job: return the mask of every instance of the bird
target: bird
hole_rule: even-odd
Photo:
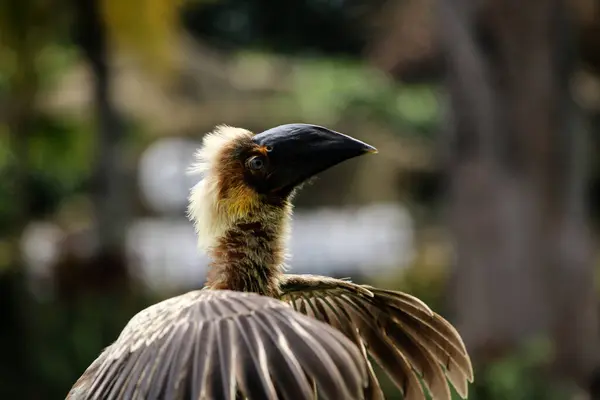
[[[287,244],[290,234],[294,197],[301,187],[322,172],[352,158],[379,152],[376,148],[360,140],[320,125],[292,123],[257,132],[221,124],[204,136],[189,172],[201,177],[189,194],[188,215],[197,235],[198,247],[210,257],[210,263],[204,287],[153,305],[135,315],[114,342],[103,351],[71,388],[66,399],[316,399],[385,399],[373,363],[379,364],[406,400],[425,400],[427,391],[434,400],[451,400],[451,385],[463,399],[468,396],[468,384],[474,380],[472,363],[460,334],[448,321],[410,294],[325,276],[289,273]]]

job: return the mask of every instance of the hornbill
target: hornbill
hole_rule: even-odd
[[[401,292],[376,288],[326,276],[286,274],[286,247],[292,211],[292,198],[299,187],[317,174],[345,160],[378,150],[364,142],[320,126],[305,124],[286,124],[256,134],[244,129],[221,125],[205,136],[192,171],[203,175],[201,181],[191,190],[188,213],[198,235],[198,245],[208,253],[212,261],[204,288],[156,304],[135,315],[114,343],[105,349],[74,385],[67,397],[71,399],[232,399],[236,398],[259,399],[384,399],[370,360],[374,358],[408,400],[425,399],[421,381],[435,399],[451,399],[447,378],[462,397],[466,399],[468,382],[474,380],[471,362],[461,337],[452,325],[417,298]]]

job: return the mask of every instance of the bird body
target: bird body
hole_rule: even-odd
[[[189,214],[198,235],[198,246],[209,254],[211,262],[204,289],[167,300],[142,311],[131,320],[114,344],[105,350],[76,383],[67,398],[73,399],[104,398],[208,399],[261,398],[311,399],[316,397],[330,399],[381,399],[383,395],[369,360],[368,354],[383,368],[408,400],[425,400],[419,376],[435,399],[451,399],[446,377],[461,396],[467,397],[467,383],[474,378],[471,363],[460,335],[448,322],[415,297],[399,292],[381,289],[323,276],[286,274],[286,245],[290,229],[293,197],[298,187],[316,174],[347,159],[376,151],[372,146],[325,128],[307,124],[289,124],[256,134],[240,128],[221,126],[205,137],[191,171],[202,175],[202,180],[191,190]]]

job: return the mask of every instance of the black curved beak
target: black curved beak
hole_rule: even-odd
[[[261,146],[265,146],[268,151],[269,170],[270,170],[265,189],[270,192],[290,192],[295,187],[311,177],[344,161],[358,156],[370,153],[378,153],[376,148],[359,140],[332,130],[317,125],[301,124],[287,124],[270,129],[254,136],[252,141]]]

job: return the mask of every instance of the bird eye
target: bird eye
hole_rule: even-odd
[[[273,149],[273,147],[271,146],[266,146],[266,148],[265,148],[267,152],[271,152]]]
[[[262,169],[264,165],[264,160],[259,157],[251,157],[247,162],[248,167],[253,170],[258,170]]]

